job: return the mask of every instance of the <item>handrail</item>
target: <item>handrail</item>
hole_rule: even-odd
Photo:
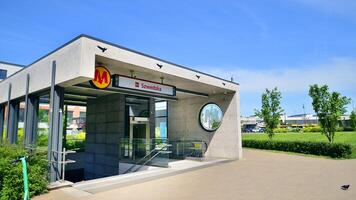
[[[135,170],[132,172],[136,172],[144,166],[149,162],[156,157],[161,153],[164,152],[162,150],[164,149],[162,149],[159,151],[148,160],[141,165]],[[164,150],[165,153],[167,150]],[[172,153],[170,152],[168,151],[168,153]]]
[[[140,163],[158,149],[155,148],[152,150],[142,158],[136,162],[129,168],[122,174],[125,174],[129,172]],[[169,144],[165,144],[164,146],[159,149],[158,150],[158,155],[165,147],[166,149],[168,147],[173,145]],[[150,161],[155,157],[157,156],[157,152],[153,157],[143,164],[138,168],[139,169],[144,165],[148,163]],[[137,170],[137,169],[135,170],[136,172]]]

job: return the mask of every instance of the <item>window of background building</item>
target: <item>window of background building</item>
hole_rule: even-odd
[[[7,70],[1,69],[0,70],[0,79],[5,79],[7,76]]]
[[[80,112],[80,118],[85,118],[86,116],[86,112]]]
[[[67,111],[67,126],[69,127],[73,122],[73,111]]]

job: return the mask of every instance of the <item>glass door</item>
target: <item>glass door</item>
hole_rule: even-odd
[[[132,96],[127,96],[125,101],[126,113],[128,120],[128,125],[127,123],[128,131],[127,137],[128,141],[128,147],[126,152],[125,150],[125,157],[135,160],[139,159],[145,156],[150,150],[150,125],[149,120],[150,116],[149,105],[149,98],[136,97]]]

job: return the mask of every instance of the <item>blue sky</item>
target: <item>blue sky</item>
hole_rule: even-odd
[[[271,88],[277,86],[282,92],[282,106],[287,114],[303,113],[302,105],[305,104],[306,112],[312,113],[311,101],[307,93],[309,84],[328,84],[331,90],[340,92],[344,95],[353,98],[356,105],[356,0],[271,0],[211,1],[207,0],[183,1],[134,1],[78,1],[8,1],[0,0],[0,60],[23,64],[28,64],[78,35],[84,33],[180,64],[228,79],[232,76],[241,86],[241,112],[244,116],[253,114],[255,109],[260,107],[260,96],[266,87]],[[350,103],[349,111],[353,108]]]

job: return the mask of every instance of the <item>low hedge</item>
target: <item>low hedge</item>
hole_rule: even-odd
[[[47,174],[48,164],[46,160],[46,153],[32,152],[30,154],[21,147],[16,145],[0,144],[0,200],[14,200],[23,199],[23,179],[21,162],[17,163],[13,163],[13,160],[17,159],[24,156],[28,156],[27,160],[27,164],[29,183],[30,197],[44,193],[47,189]]]
[[[350,145],[346,144],[335,143],[317,142],[293,141],[285,141],[263,140],[251,140],[247,139],[242,141],[243,147],[255,148],[260,149],[275,150],[291,152],[324,156],[328,156],[334,158],[349,158],[352,153]]]

